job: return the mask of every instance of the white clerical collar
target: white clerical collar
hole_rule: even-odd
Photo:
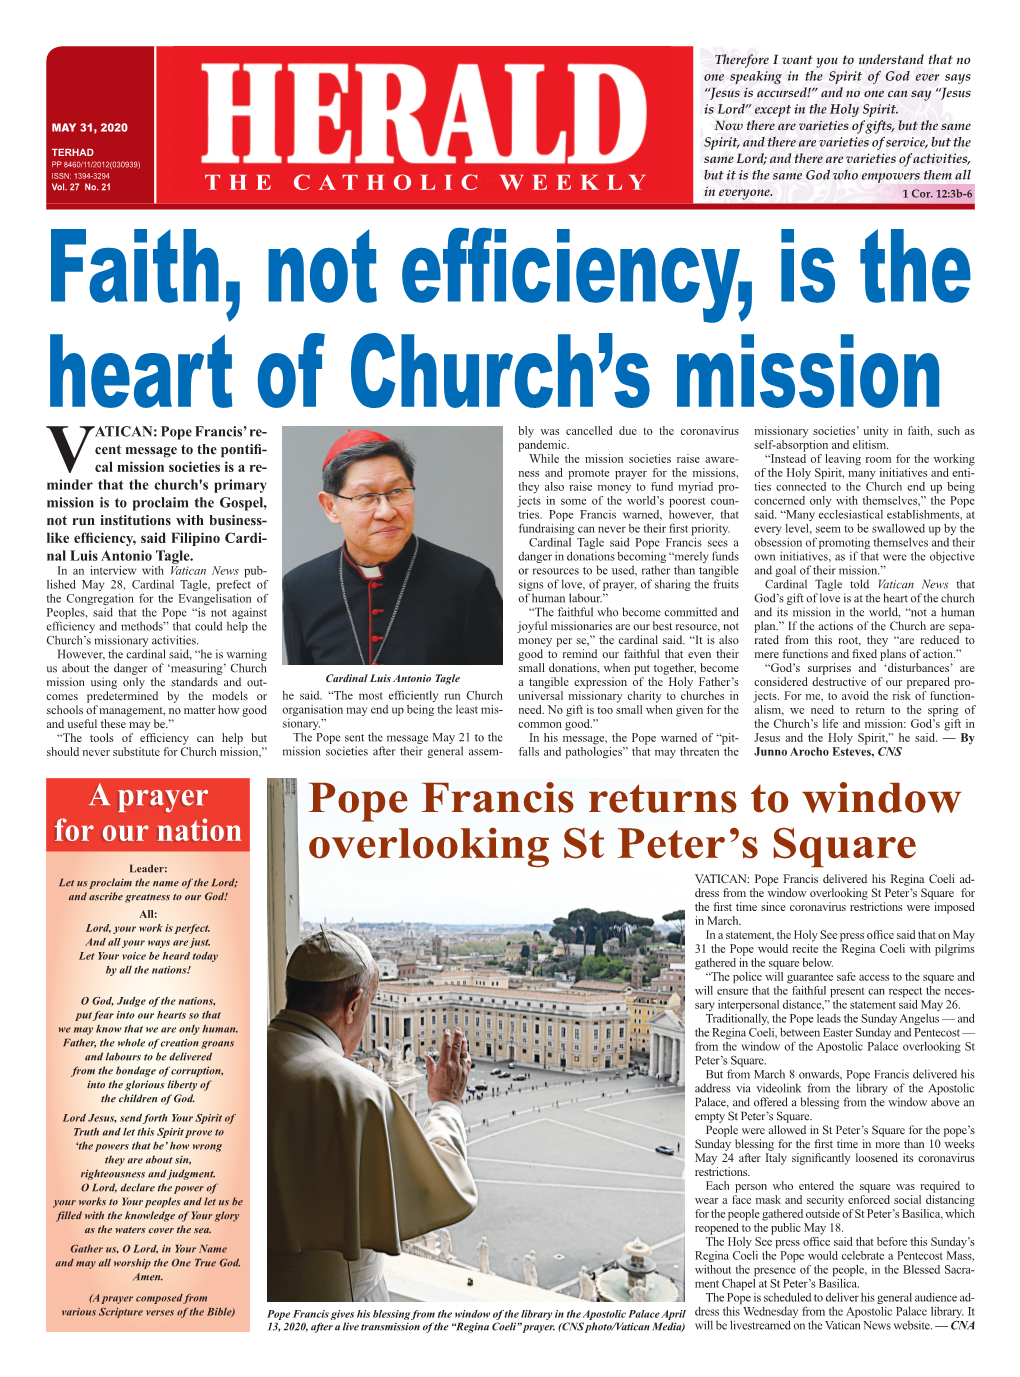
[[[358,572],[361,577],[367,581],[380,578],[381,576],[381,567],[378,563],[374,565],[363,565],[354,560],[345,544],[343,548],[343,554],[346,559]]]

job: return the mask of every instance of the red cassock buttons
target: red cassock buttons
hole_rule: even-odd
[[[380,636],[374,635],[370,638],[374,642],[378,642],[384,639]]]
[[[381,581],[376,581],[371,583],[370,584],[370,588],[375,589],[381,586]]]

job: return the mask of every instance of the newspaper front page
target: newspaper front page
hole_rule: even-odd
[[[836,1372],[944,1361],[1002,1371],[1012,1258],[1008,1139],[1013,616],[1010,511],[1015,442],[1005,414],[1008,188],[1002,18],[981,7],[670,11],[660,6],[391,7],[366,15],[329,8],[86,12],[62,3],[21,20],[11,101],[18,188],[10,200],[9,408],[13,418],[8,702],[14,911],[30,916],[40,976],[17,984],[15,1029],[39,1035],[42,1055],[17,1057],[8,1141],[9,1291],[22,1322],[17,1353],[47,1370],[120,1358],[168,1371],[193,1357],[238,1363],[535,1364],[611,1360],[783,1368],[798,1355]]]

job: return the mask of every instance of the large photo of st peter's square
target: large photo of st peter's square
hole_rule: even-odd
[[[422,837],[411,864],[380,867],[331,864],[329,829],[309,807],[309,783],[269,780],[268,1142],[269,1301],[374,1300],[431,1305],[458,1300],[493,1306],[567,1303],[656,1304],[684,1299],[685,1093],[685,911],[656,869],[474,864],[429,866]]]

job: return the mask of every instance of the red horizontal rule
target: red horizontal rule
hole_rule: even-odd
[[[46,822],[46,847],[50,852],[153,851],[246,851],[250,850],[249,779],[137,777],[125,778],[87,777],[47,780]]]
[[[156,197],[158,205],[270,206],[580,206],[689,204],[693,196],[692,48],[462,48],[236,47],[156,49]]]

